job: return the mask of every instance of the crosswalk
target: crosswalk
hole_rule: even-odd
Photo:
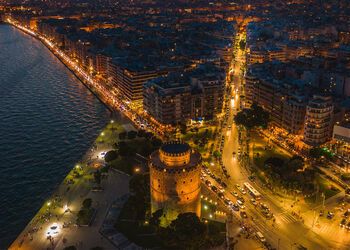
[[[282,213],[277,216],[278,219],[276,221],[277,224],[282,222],[285,223],[289,224],[290,223],[294,223],[298,221],[297,219],[290,214],[288,213]]]

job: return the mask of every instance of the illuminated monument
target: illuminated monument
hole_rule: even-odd
[[[169,142],[164,144],[160,149],[151,154],[149,163],[150,173],[151,209],[152,213],[162,208],[164,212],[164,224],[166,225],[176,218],[179,213],[191,212],[196,213],[199,218],[201,209],[200,204],[200,192],[201,182],[200,178],[202,161],[200,153],[191,149],[187,143],[175,142]]]

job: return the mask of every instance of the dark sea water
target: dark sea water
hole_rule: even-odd
[[[40,42],[8,25],[0,25],[0,249],[5,249],[24,228],[41,206],[43,202],[61,182],[64,177],[85,152],[109,119],[109,111],[61,64],[59,60],[48,51]]]

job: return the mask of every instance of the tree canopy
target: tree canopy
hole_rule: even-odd
[[[200,220],[195,213],[184,213],[178,215],[177,219],[171,222],[169,226],[162,231],[162,236],[165,244],[170,244],[166,247],[174,247],[178,249],[200,249],[204,245],[206,241],[207,231],[205,224],[202,222]]]
[[[91,198],[87,198],[83,201],[82,205],[84,209],[89,209],[91,207],[92,203],[92,199]]]
[[[105,155],[104,158],[107,163],[112,161],[118,158],[118,152],[114,150],[110,150],[112,151],[108,151]]]
[[[314,147],[309,150],[309,156],[315,159],[319,159],[323,157],[327,159],[331,159],[334,156],[332,152],[331,152],[326,148]]]
[[[241,125],[248,129],[249,130],[259,126],[262,127],[266,128],[268,124],[269,117],[269,113],[255,103],[253,103],[251,107],[251,108],[244,109],[237,113],[238,114],[234,117],[234,121],[235,121],[237,125]]]

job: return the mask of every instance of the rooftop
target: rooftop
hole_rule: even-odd
[[[173,142],[171,143],[167,143],[161,146],[161,150],[165,152],[165,153],[172,154],[179,154],[187,152],[190,148],[190,146],[186,143],[179,143]]]

